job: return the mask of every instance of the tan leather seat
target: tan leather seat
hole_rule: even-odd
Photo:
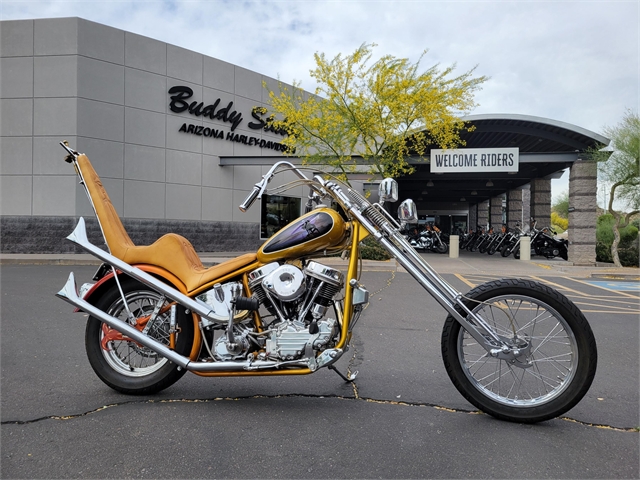
[[[147,246],[135,246],[126,231],[99,177],[93,168],[87,156],[81,153],[78,158],[78,163],[87,187],[91,195],[98,218],[102,227],[107,245],[112,255],[129,264],[143,264],[154,265],[165,269],[173,274],[183,282],[189,292],[195,290],[202,285],[229,274],[240,268],[256,262],[256,254],[246,254],[218,265],[209,268],[205,268],[190,242],[185,238],[179,235],[171,233],[163,236],[151,245]]]

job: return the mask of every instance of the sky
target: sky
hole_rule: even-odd
[[[391,55],[416,62],[426,49],[421,65],[427,68],[435,64],[447,67],[456,64],[456,73],[461,74],[475,67],[476,74],[491,77],[475,96],[478,106],[470,114],[512,113],[544,117],[576,125],[599,134],[620,121],[626,109],[639,112],[640,2],[607,0],[508,1],[352,0],[198,0],[80,1],[0,0],[0,20],[76,16],[146,36],[208,55],[286,82],[299,81],[306,90],[313,91],[316,85],[308,73],[314,66],[314,52],[324,53],[328,58],[352,52],[363,43],[377,43],[373,56]],[[569,187],[567,174],[551,183],[554,199]]]

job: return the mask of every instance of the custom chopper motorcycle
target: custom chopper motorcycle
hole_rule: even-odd
[[[574,304],[557,291],[534,281],[515,279],[492,280],[462,295],[446,282],[423,259],[400,233],[400,226],[382,205],[398,199],[397,182],[386,178],[380,185],[380,203],[372,204],[358,192],[332,179],[316,175],[310,178],[286,160],[276,163],[255,186],[239,209],[245,211],[266,192],[269,183],[279,171],[292,170],[300,179],[275,189],[275,193],[303,185],[311,188],[306,213],[276,233],[257,251],[205,269],[189,241],[177,234],[167,234],[149,246],[133,245],[88,158],[62,143],[95,211],[109,253],[89,242],[83,218],[68,239],[104,262],[94,278],[95,284],[85,284],[78,293],[73,272],[58,296],[89,315],[85,334],[86,350],[90,364],[101,380],[115,390],[129,394],[153,394],[175,383],[187,370],[201,376],[305,375],[327,366],[347,381],[354,381],[355,373],[341,374],[333,364],[347,351],[356,324],[368,302],[368,292],[360,282],[359,251],[361,240],[370,235],[447,311],[440,343],[446,372],[462,396],[481,410],[500,419],[531,423],[553,418],[569,410],[585,395],[595,375],[597,359],[595,339],[585,317]],[[346,273],[322,263],[322,256],[346,251],[349,261]],[[412,200],[404,200],[398,209],[399,221],[416,223],[417,211]]]

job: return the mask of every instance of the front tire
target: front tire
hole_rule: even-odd
[[[148,348],[121,337],[106,343],[108,350],[102,348],[102,339],[113,330],[95,317],[89,317],[85,332],[85,344],[87,356],[94,371],[105,384],[122,393],[136,395],[154,394],[172,385],[183,376],[186,371]],[[130,311],[136,319],[151,315],[156,305],[163,298],[160,294],[130,277],[119,280]],[[175,351],[184,356],[189,356],[194,338],[194,326],[191,316],[187,315],[183,307],[178,306],[176,313],[177,329]],[[128,322],[128,314],[116,284],[97,300],[95,306],[112,316]],[[169,321],[170,314],[168,310],[157,315],[156,320],[149,326],[147,334],[165,345],[169,344]],[[162,307],[169,305],[166,298]]]
[[[449,250],[449,245],[443,242],[440,242],[436,247],[435,245],[434,249],[437,253],[444,254]]]
[[[471,403],[481,410],[497,418],[514,422],[533,423],[555,418],[575,406],[587,392],[595,376],[597,360],[596,342],[589,324],[580,310],[562,294],[538,282],[515,279],[503,279],[482,284],[466,294],[464,302],[469,309],[482,316],[503,339],[514,338],[514,330],[519,340],[531,343],[526,359],[531,365],[528,369],[491,356],[450,314],[444,324],[441,344],[444,364],[451,380],[460,393]]]

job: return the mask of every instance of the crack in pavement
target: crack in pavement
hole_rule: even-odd
[[[238,397],[219,397],[199,399],[164,399],[158,400],[152,399],[120,402],[103,406],[96,409],[81,413],[61,416],[51,415],[28,420],[15,420],[1,421],[0,425],[26,425],[48,420],[67,421],[99,413],[110,408],[139,404],[190,403],[208,403],[224,401],[238,401],[258,399],[271,399],[294,398],[333,399],[344,401],[361,401],[369,403],[407,407],[432,408],[441,411],[452,413],[460,413],[474,415],[486,415],[482,412],[477,410],[456,409],[424,402],[414,402],[383,400],[360,396],[350,397],[334,395],[293,394],[273,395],[258,395]],[[554,419],[573,423],[592,428],[606,429],[618,432],[639,433],[638,427],[619,427],[582,421],[568,417],[559,417]]]
[[[405,407],[416,407],[431,408],[441,411],[452,413],[461,413],[473,415],[486,415],[482,411],[476,410],[456,409],[426,402],[412,402],[376,399],[360,396],[356,382],[352,380],[353,397],[338,395],[290,394],[276,395],[257,395],[237,397],[219,397],[200,399],[165,399],[157,400],[153,399],[125,401],[107,405],[82,413],[62,416],[50,415],[28,420],[17,420],[1,421],[0,425],[27,425],[46,420],[54,420],[63,421],[75,419],[90,415],[96,414],[110,408],[139,404],[174,403],[208,403],[222,401],[237,401],[259,399],[301,398],[334,399],[344,401],[361,401],[369,403]],[[552,420],[559,420],[577,424],[587,427],[611,430],[616,432],[639,433],[640,427],[619,427],[582,421],[568,417],[558,417]],[[395,271],[390,271],[390,277],[386,280],[386,285],[370,295],[375,296],[390,286],[395,278]],[[356,344],[351,344],[354,353],[349,360],[347,368],[348,375],[352,374],[352,365],[358,354]],[[364,309],[368,308],[368,303]]]

